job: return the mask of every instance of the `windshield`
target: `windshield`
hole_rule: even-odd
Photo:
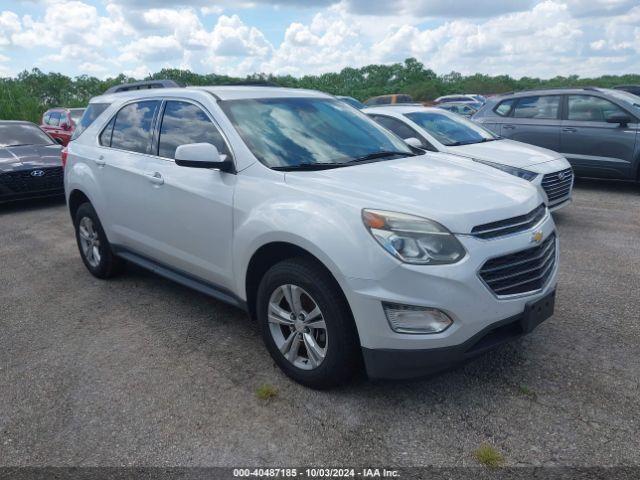
[[[356,110],[339,100],[318,98],[270,98],[266,99],[249,99],[224,101],[219,103],[250,150],[262,163],[271,168],[315,164],[329,164],[338,165],[382,152],[397,152],[408,156],[413,154],[404,142]]]
[[[82,116],[85,110],[84,108],[74,108],[69,110],[72,121],[77,124],[80,119]]]
[[[484,142],[498,139],[498,136],[474,123],[462,117],[435,112],[412,112],[404,115],[420,126],[445,146],[451,146],[464,145]]]
[[[50,137],[35,125],[24,123],[6,123],[4,124],[0,124],[0,146],[4,147],[8,146],[31,145],[48,145],[54,143]]]

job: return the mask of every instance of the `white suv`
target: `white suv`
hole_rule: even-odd
[[[91,102],[111,105],[68,146],[65,171],[66,194],[82,258],[90,273],[104,279],[120,271],[124,259],[247,310],[259,323],[268,351],[284,372],[298,382],[322,389],[348,380],[363,364],[371,378],[401,378],[436,372],[529,331],[552,314],[558,257],[554,224],[540,194],[528,183],[484,165],[451,163],[448,155],[414,150],[360,112],[329,95],[305,90],[239,86],[159,89],[104,95]]]

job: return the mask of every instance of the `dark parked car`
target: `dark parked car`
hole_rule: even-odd
[[[621,85],[619,86],[615,86],[614,89],[622,90],[628,92],[637,96],[640,96],[640,85]]]
[[[574,168],[576,175],[595,177],[640,180],[640,98],[623,90],[596,88],[570,88],[519,92],[490,98],[483,108],[471,118],[501,136],[557,151],[567,158]]]
[[[68,144],[78,123],[84,112],[85,108],[54,108],[46,111],[43,115],[41,128],[52,137],[55,141],[64,146]]]
[[[61,146],[35,124],[24,121],[0,121],[0,202],[18,200],[27,198],[60,195],[64,193],[63,180],[63,170],[61,160]]]

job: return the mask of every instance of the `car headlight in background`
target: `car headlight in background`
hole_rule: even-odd
[[[500,170],[528,181],[531,181],[536,178],[539,174],[524,169],[483,160],[474,159],[475,162],[484,164]]]
[[[363,222],[376,241],[393,256],[406,263],[424,265],[438,265],[456,263],[466,255],[465,249],[455,236],[439,223],[425,218],[406,214],[378,210],[364,209],[362,213]]]

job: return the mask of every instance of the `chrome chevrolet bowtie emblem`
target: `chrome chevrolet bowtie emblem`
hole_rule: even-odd
[[[543,232],[540,230],[533,232],[531,238],[531,243],[535,243],[539,244],[542,241],[543,237]]]
[[[42,170],[34,170],[29,174],[32,176],[36,177],[40,177],[44,175],[46,173]]]

